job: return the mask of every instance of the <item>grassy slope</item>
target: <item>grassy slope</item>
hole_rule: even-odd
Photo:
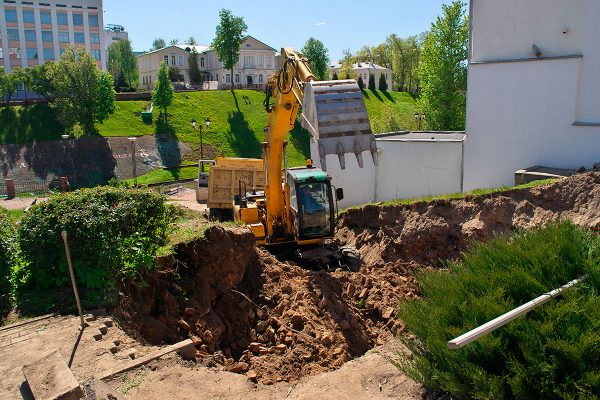
[[[414,119],[415,105],[415,101],[408,93],[402,92],[389,92],[373,91],[364,89],[363,94],[373,132],[376,133],[383,133],[389,130],[387,120],[393,118],[397,125],[394,130],[416,130],[417,126]]]
[[[60,136],[64,130],[62,126],[56,119],[54,111],[44,104],[39,104],[26,107],[5,107],[0,109],[0,144],[21,144],[47,140],[60,140]]]

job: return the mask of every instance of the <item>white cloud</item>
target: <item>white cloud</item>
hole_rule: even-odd
[[[316,22],[315,26],[322,26],[326,25],[326,22],[322,21],[317,23]]]

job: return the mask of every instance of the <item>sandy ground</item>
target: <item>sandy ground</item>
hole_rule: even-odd
[[[338,370],[305,378],[295,384],[283,382],[272,385],[255,384],[242,375],[205,367],[188,367],[174,356],[151,365],[145,368],[130,372],[113,380],[110,385],[128,393],[127,399],[182,399],[250,399],[254,400],[285,399],[307,400],[312,399],[334,400],[345,399],[400,399],[404,400],[421,399],[423,395],[422,387],[402,374],[391,362],[401,350],[399,340],[395,339],[370,351],[363,356],[347,363]]]
[[[34,197],[18,197],[13,199],[7,200],[9,199],[4,199],[0,200],[0,206],[9,210],[17,210],[24,209],[30,206],[36,198]],[[37,202],[41,202],[49,199],[46,197],[37,198]]]

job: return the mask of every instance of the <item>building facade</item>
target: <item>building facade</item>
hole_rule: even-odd
[[[138,64],[141,85],[146,89],[151,90],[156,82],[157,72],[161,62],[166,62],[169,67],[176,67],[182,75],[185,83],[190,83],[189,74],[189,54],[193,47],[197,50],[199,68],[203,75],[205,80],[214,84],[207,87],[224,89],[230,87],[232,83],[237,87],[248,88],[259,88],[266,84],[268,78],[275,73],[275,50],[271,47],[248,35],[241,46],[238,64],[234,67],[233,76],[231,76],[231,71],[225,69],[214,51],[208,46],[175,45],[138,55]]]
[[[4,66],[9,73],[12,68],[40,65],[48,61],[57,61],[67,47],[72,45],[83,46],[94,56],[102,69],[106,69],[105,36],[103,30],[103,15],[102,0],[48,0],[40,1],[3,0],[0,4],[0,65]]]
[[[106,59],[108,63],[108,48],[114,43],[119,40],[124,40],[129,41],[128,33],[122,25],[107,24],[104,28],[103,32],[104,36],[104,48],[106,52]]]
[[[388,86],[388,90],[391,90],[392,86],[392,70],[370,62],[359,62],[352,65],[353,70],[356,74],[356,79],[361,76],[365,86],[368,88],[370,76],[374,76],[375,88],[379,88],[379,81],[382,74],[384,75]],[[337,74],[339,79],[345,79],[338,74],[342,66],[340,62],[334,64],[329,67],[330,76],[333,76],[334,73]]]
[[[588,168],[600,160],[600,38],[600,0],[470,0],[471,16],[467,108],[467,139],[465,144],[464,181],[465,190],[481,187],[495,187],[514,183],[514,171],[537,165],[549,167],[576,169],[583,166]]]

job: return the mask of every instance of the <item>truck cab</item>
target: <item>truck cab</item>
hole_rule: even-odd
[[[319,168],[309,167],[287,169],[287,180],[290,187],[290,206],[292,217],[292,227],[294,235],[299,243],[316,239],[331,238],[334,233],[335,215],[334,200],[331,183],[331,177]]]

